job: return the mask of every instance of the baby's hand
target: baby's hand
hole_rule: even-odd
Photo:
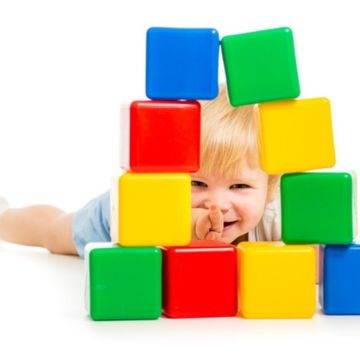
[[[216,240],[221,238],[223,230],[223,215],[219,207],[215,204],[211,205],[209,210],[205,209],[193,209],[196,217],[194,227],[194,231],[196,239]]]

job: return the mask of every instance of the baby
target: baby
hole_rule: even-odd
[[[221,86],[219,96],[214,100],[202,103],[201,168],[197,173],[191,174],[192,182],[192,239],[218,239],[228,243],[237,244],[242,241],[271,241],[280,240],[280,220],[278,194],[278,186],[279,176],[269,176],[260,169],[258,155],[258,119],[256,106],[231,107],[228,101],[225,86]],[[110,242],[110,194],[106,192],[93,200],[76,212],[68,213],[50,205],[38,205],[17,209],[6,208],[6,201],[0,197],[0,239],[19,244],[45,247],[51,252],[57,254],[79,255],[83,258],[85,245],[89,242]]]
[[[279,176],[269,176],[259,168],[258,147],[259,142],[258,131],[259,120],[256,106],[246,106],[235,108],[230,106],[227,98],[225,86],[220,86],[219,96],[214,100],[202,104],[202,115],[201,166],[200,171],[192,175],[192,225],[194,239],[220,239],[228,243],[236,244],[241,241],[280,240],[280,218],[278,188]]]

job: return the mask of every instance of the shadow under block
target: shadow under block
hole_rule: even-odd
[[[130,107],[130,118],[122,121],[130,121],[130,139],[128,168],[132,171],[140,173],[149,172],[194,172],[198,171],[200,164],[200,132],[201,120],[200,113],[201,109],[199,103],[194,101],[134,101]]]
[[[88,273],[88,310],[90,317],[94,320],[119,320],[142,319],[156,319],[160,317],[162,305],[162,255],[160,249],[153,247],[148,247],[126,248],[110,244],[93,246],[93,243],[86,247],[86,253],[85,257]]]
[[[280,242],[242,242],[237,247],[238,251],[239,275],[239,315],[246,318],[310,318],[314,315],[316,307],[316,283],[315,279],[316,267],[316,259],[314,247],[304,245],[285,245]]]
[[[232,106],[236,106],[286,99],[292,99],[300,96],[300,88],[297,69],[293,37],[291,29],[286,28],[273,29],[235,35],[225,36],[221,41],[221,45],[225,68],[229,98]]]
[[[160,174],[150,173],[146,174],[126,173],[119,177],[114,185],[112,203],[112,240],[123,246],[165,246],[188,245],[191,239],[191,179],[188,174],[174,173],[164,173]]]
[[[259,156],[262,169],[269,174],[278,174],[304,171],[325,168],[329,168],[335,165],[335,152],[331,116],[330,103],[328,99],[324,98],[315,98],[313,99],[292,100],[261,104],[259,105],[260,119],[260,143]]]
[[[163,310],[165,315],[171,318],[235,316],[237,312],[237,254],[234,246],[218,241],[195,240],[187,247],[171,247],[163,249]]]
[[[351,243],[355,236],[354,202],[353,182],[354,182],[352,175],[348,173],[315,173],[286,174],[282,176],[280,185],[281,189],[282,238],[285,243],[290,244],[334,244],[343,245]]]
[[[192,100],[213,99],[218,95],[218,77],[219,37],[218,33],[215,29],[201,28],[196,29],[192,28],[160,28],[154,27],[147,30],[146,55],[146,94],[148,98],[153,99],[173,100],[182,99]]]
[[[320,282],[319,290],[320,300],[324,313],[328,315],[360,315],[360,244],[352,244],[348,246],[325,246],[323,250],[323,278]]]

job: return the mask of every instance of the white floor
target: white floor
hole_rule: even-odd
[[[322,315],[320,309],[312,320],[247,320],[239,318],[180,319],[174,320],[163,318],[153,321],[94,322],[89,319],[84,309],[84,262],[75,257],[49,255],[44,249],[23,247],[0,242],[0,359],[47,359],[74,358],[79,355],[83,358],[108,358],[124,359],[161,358],[174,359],[187,357],[196,358],[242,358],[245,354],[249,358],[281,358],[292,359],[328,355],[359,359],[360,317],[329,317]]]

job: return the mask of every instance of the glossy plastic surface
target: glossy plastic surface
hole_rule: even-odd
[[[260,116],[260,125],[261,145],[259,151],[261,166],[266,173],[270,174],[277,174],[306,171],[316,169],[328,168],[335,165],[335,151],[332,127],[330,104],[329,100],[325,98],[316,98],[312,99],[293,100],[259,104]]]
[[[219,47],[219,37],[218,32],[214,29],[202,28],[160,28],[152,27],[147,32],[146,59],[146,94],[148,98],[153,99],[173,100],[182,99],[189,100],[214,99],[218,94],[218,69]]]
[[[316,289],[315,285],[316,263],[315,251],[313,247],[305,245],[285,245],[280,242],[243,242],[238,245],[239,267],[239,315],[248,318],[310,318],[314,315],[316,307]]]
[[[353,227],[353,182],[352,175],[348,173],[319,173],[314,173],[287,174],[281,177],[281,202],[282,224],[282,237],[284,242],[288,244],[336,244],[341,245],[350,244],[354,238]]]
[[[111,247],[92,249],[89,254],[89,276],[90,298],[90,315],[93,320],[118,320],[141,319],[157,319],[161,314],[161,277],[162,257],[160,249],[148,247],[126,248],[115,246]]]
[[[200,163],[200,103],[193,101],[134,101],[130,107],[130,170],[136,172],[195,172],[199,169]]]
[[[143,174],[133,173],[126,173],[119,177],[119,189],[118,200],[119,238],[119,243],[123,246],[165,246],[188,245],[191,239],[191,182],[189,174],[173,173],[164,173],[160,174],[156,173]]]
[[[235,106],[258,103],[269,101],[297,98],[300,94],[300,87],[298,77],[292,31],[288,28],[273,29],[235,35],[226,36],[221,41],[222,52],[224,61],[229,96],[231,104]]]
[[[163,275],[163,309],[165,315],[172,318],[201,317],[235,316],[237,309],[237,257],[235,247],[219,241],[204,241],[198,240],[193,242],[187,247],[173,247],[163,249],[164,274]]]
[[[360,253],[360,244],[352,244],[348,246],[325,246],[324,253],[324,259],[323,280],[320,284],[320,295],[324,313],[328,315],[360,315]]]

